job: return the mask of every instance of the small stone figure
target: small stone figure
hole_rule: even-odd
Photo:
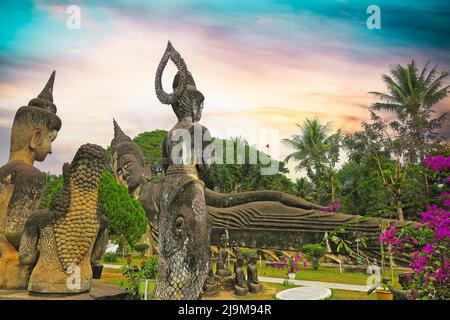
[[[34,210],[38,208],[40,202],[42,189],[45,182],[45,177],[43,173],[33,166],[35,161],[41,162],[45,160],[46,156],[52,153],[52,143],[56,138],[61,126],[61,119],[56,115],[57,109],[53,101],[53,88],[55,76],[54,70],[48,81],[38,97],[30,100],[27,106],[23,106],[18,109],[15,115],[11,131],[11,139],[9,159],[7,163],[0,167],[0,289],[26,289],[33,266],[24,264],[19,260],[19,249],[26,222]]]
[[[248,288],[251,293],[257,293],[262,292],[262,285],[259,280],[258,277],[257,269],[256,264],[257,256],[255,255],[251,255],[249,261],[247,268],[247,274],[248,280],[247,278],[248,284]]]
[[[226,239],[224,235],[223,234],[220,238],[220,244],[218,256],[218,260],[216,264],[216,275],[222,277],[227,277],[232,275],[232,273],[226,266],[226,261],[228,256],[228,252],[225,250],[226,244]]]
[[[96,261],[104,252],[108,234],[106,217],[100,212],[98,188],[101,174],[104,169],[105,151],[102,147],[91,144],[85,144],[79,148],[71,164],[65,163],[63,169],[64,187],[56,196],[49,209],[36,210],[32,214],[26,224],[20,247],[20,261],[31,265],[35,265],[29,281],[28,290],[37,293],[78,293],[89,291],[91,287],[92,277],[91,263]]]
[[[244,270],[243,272],[243,268],[244,262],[243,264],[243,259],[238,259],[235,264],[234,270],[235,276],[235,284],[234,291],[235,295],[240,296],[245,296],[249,291],[245,277]]]
[[[218,287],[212,267],[212,260],[210,263],[210,268],[208,273],[208,277],[203,287],[203,295],[208,296],[213,296],[217,295],[219,291]]]
[[[235,255],[237,261],[239,261],[240,260],[243,266],[245,264],[245,260],[240,250],[240,247],[234,242],[232,245],[233,251]]]

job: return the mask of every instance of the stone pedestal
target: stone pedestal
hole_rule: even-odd
[[[215,277],[217,284],[219,290],[230,291],[234,291],[235,281],[235,275],[233,274],[227,277],[219,277],[217,276]]]
[[[249,291],[248,288],[246,288],[235,285],[234,292],[235,295],[238,296],[243,296],[247,295]]]
[[[257,283],[248,283],[249,292],[254,293],[258,293],[262,292],[262,285],[261,283],[255,284]]]
[[[0,290],[0,300],[129,300],[130,296],[128,291],[117,286],[93,283],[91,290],[87,293],[77,294],[69,295],[71,294],[38,294],[30,293],[25,290]]]

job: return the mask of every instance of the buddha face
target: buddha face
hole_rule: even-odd
[[[130,192],[134,190],[142,183],[144,173],[143,168],[138,159],[134,155],[130,154],[125,154],[118,159],[117,168],[117,173],[119,177],[127,186]]]
[[[40,162],[44,161],[47,155],[52,153],[52,142],[56,139],[58,132],[57,130],[43,131],[37,130],[34,135],[36,137],[33,142],[31,146],[35,153],[35,160]]]

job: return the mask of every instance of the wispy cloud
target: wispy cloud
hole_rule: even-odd
[[[0,4],[2,27],[0,31],[0,114],[1,138],[0,163],[6,161],[9,140],[4,137],[16,110],[38,94],[53,69],[57,69],[54,96],[64,126],[54,144],[54,154],[39,167],[59,173],[62,163],[69,160],[79,145],[89,142],[107,146],[112,138],[112,116],[130,136],[158,128],[168,129],[176,122],[171,107],[161,105],[156,99],[153,86],[156,67],[169,39],[182,54],[195,78],[198,87],[206,96],[203,123],[213,131],[247,127],[271,127],[280,130],[285,137],[295,132],[295,123],[301,123],[305,117],[315,117],[324,122],[333,121],[335,127],[350,133],[358,129],[360,121],[368,118],[367,108],[375,101],[367,92],[385,90],[380,75],[387,72],[392,64],[405,63],[414,58],[421,64],[431,60],[445,68],[450,69],[449,42],[443,41],[450,32],[448,22],[450,7],[439,1],[392,2],[384,0],[378,3],[382,10],[382,30],[370,31],[365,26],[367,1],[222,1],[134,1],[114,1],[57,1],[13,2]],[[79,4],[82,13],[81,30],[66,29],[66,9],[69,4]],[[164,79],[164,86],[169,89],[175,70],[170,64]],[[438,105],[441,111],[450,109],[450,100]]]

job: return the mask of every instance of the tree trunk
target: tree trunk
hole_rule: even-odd
[[[331,181],[331,201],[334,205],[335,201],[335,190],[334,177],[332,174]]]
[[[404,221],[404,213],[402,207],[400,206],[397,207],[398,218],[400,221]],[[398,205],[402,204],[400,203],[398,203]]]
[[[425,170],[424,173],[424,181],[426,196],[427,199],[429,199],[429,185],[428,176]]]

